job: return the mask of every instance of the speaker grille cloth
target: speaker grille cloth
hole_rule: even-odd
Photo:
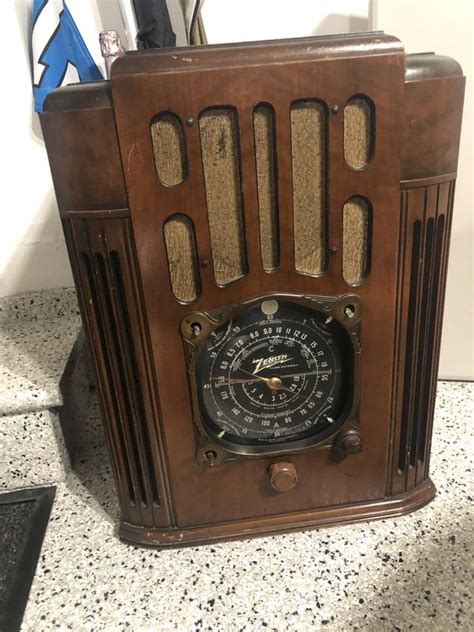
[[[165,112],[157,115],[153,120],[151,126],[151,133],[155,164],[157,174],[163,185],[170,186],[174,186],[180,183],[186,178],[187,170],[186,152],[183,131],[181,122],[178,116],[171,112]]]
[[[317,101],[295,102],[291,108],[291,143],[293,187],[295,267],[298,272],[317,275],[325,271],[327,258],[326,245],[326,164],[327,160],[326,137],[327,114],[325,106]]]
[[[343,276],[346,282],[352,285],[356,285],[363,282],[368,273],[369,263],[369,237],[370,215],[370,205],[364,198],[358,197],[353,197],[345,203],[343,210]]]
[[[273,272],[279,264],[277,201],[276,196],[276,183],[275,124],[274,109],[265,103],[255,107],[254,116],[255,155],[256,162],[259,220],[261,257],[263,267],[266,272]]]
[[[374,142],[374,134],[373,130],[374,126],[374,110],[372,102],[361,96],[351,98],[344,107],[344,156],[348,165],[354,169],[363,169],[370,161],[372,157]]]
[[[164,228],[165,239],[171,285],[174,294],[177,299],[184,302],[189,302],[193,301],[197,298],[199,291],[199,284],[196,247],[194,229],[192,222],[187,216],[179,214],[174,216],[166,221]]]
[[[215,280],[220,286],[240,278],[246,274],[246,258],[243,231],[241,182],[240,163],[240,149],[238,135],[237,114],[232,108],[213,108],[205,111],[201,114],[199,122],[202,160],[204,175]]]

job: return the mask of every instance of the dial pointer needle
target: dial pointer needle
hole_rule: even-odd
[[[234,378],[224,379],[220,377],[210,377],[209,380],[219,381],[223,384],[238,383],[251,383],[258,382],[259,380],[255,378],[254,379]]]
[[[253,380],[261,381],[267,384],[271,381],[272,378],[268,378],[258,375],[252,373],[241,368],[237,369],[247,374],[252,376],[255,379]]]
[[[253,374],[239,367],[239,370],[247,374],[255,377],[264,382],[267,386],[273,390],[282,390],[291,394],[298,397],[303,398],[307,401],[310,399],[305,395],[298,392],[293,391],[289,388],[283,385],[280,378],[267,378]],[[275,381],[278,380],[278,386]]]
[[[282,390],[291,394],[294,395],[306,398],[306,396],[299,393],[295,392],[288,388],[283,385],[279,377],[272,377],[268,378],[261,376],[254,376],[264,382],[270,389],[275,390]],[[239,370],[250,375],[251,375],[255,375],[251,373],[241,368]]]

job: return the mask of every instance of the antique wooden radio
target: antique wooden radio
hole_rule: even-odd
[[[464,80],[457,62],[430,53],[406,57],[398,39],[379,33],[131,53],[114,62],[111,81],[69,86],[48,96],[42,124],[85,327],[91,348],[122,513],[120,536],[129,542],[167,547],[398,515],[427,504],[435,492],[428,470],[449,239],[460,131]]]

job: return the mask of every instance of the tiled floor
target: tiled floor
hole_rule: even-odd
[[[63,630],[203,631],[306,630],[350,631],[433,630],[474,630],[474,615],[469,597],[472,586],[472,556],[471,473],[473,384],[439,382],[431,472],[439,493],[430,505],[404,518],[216,545],[161,552],[129,546],[117,541],[116,532],[118,515],[108,463],[103,453],[102,438],[93,415],[89,421],[86,443],[80,448],[75,471],[60,485],[22,628],[26,631]]]

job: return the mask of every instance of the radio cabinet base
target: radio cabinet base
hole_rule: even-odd
[[[146,528],[122,522],[118,533],[122,540],[131,544],[155,547],[159,549],[169,549],[184,546],[194,546],[253,537],[266,536],[310,529],[314,529],[374,520],[392,518],[408,514],[421,508],[430,502],[436,494],[436,488],[429,477],[418,487],[398,496],[373,501],[292,513],[220,523],[177,529]]]

